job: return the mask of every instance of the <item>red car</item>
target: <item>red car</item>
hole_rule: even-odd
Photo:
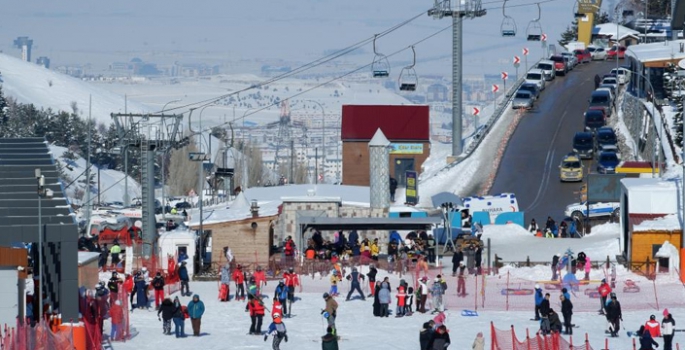
[[[602,107],[598,106],[591,106],[593,107],[589,107],[588,110],[593,110],[600,111],[603,115],[605,122],[607,118],[606,110]]]
[[[590,53],[589,50],[585,49],[578,49],[573,51],[576,56],[578,63],[587,63],[591,62],[592,58]]]
[[[608,51],[607,52],[607,59],[615,59],[617,54],[618,55],[618,59],[624,59],[627,48],[621,45],[618,49],[618,53],[617,53],[616,48],[616,46],[614,46]]]
[[[554,62],[554,65],[555,73],[561,75],[566,75],[567,71],[566,61],[564,59],[561,55],[551,55],[550,60]]]

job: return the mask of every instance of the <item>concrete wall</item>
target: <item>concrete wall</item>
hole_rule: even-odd
[[[622,102],[619,107],[623,112],[623,120],[631,136],[631,140],[625,140],[625,143],[634,150],[635,154],[631,154],[625,147],[620,148],[623,160],[638,160],[651,161],[656,141],[658,139],[651,117],[651,111],[647,111],[642,102],[636,97],[627,92],[624,92]],[[661,152],[663,160],[663,149],[659,146],[659,152]]]
[[[19,306],[18,283],[19,281],[16,267],[0,266],[0,282],[4,288],[0,288],[0,325],[9,325],[11,326],[16,325],[16,318],[19,313]]]

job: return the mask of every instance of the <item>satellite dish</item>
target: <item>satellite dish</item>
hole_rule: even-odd
[[[682,69],[685,69],[685,59],[683,59],[678,62],[678,67]]]

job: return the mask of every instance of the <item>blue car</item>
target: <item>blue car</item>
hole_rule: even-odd
[[[597,172],[601,174],[614,174],[617,166],[619,165],[620,161],[616,153],[614,152],[609,152],[605,151],[600,153],[598,159]]]

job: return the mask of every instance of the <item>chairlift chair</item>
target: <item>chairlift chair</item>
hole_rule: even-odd
[[[517,28],[516,24],[513,18],[507,15],[505,11],[506,1],[508,0],[505,0],[503,4],[503,20],[501,24],[501,33],[503,37],[512,37],[516,36]]]
[[[416,61],[416,55],[415,50],[413,45],[411,47],[413,54],[413,59],[412,64],[403,68],[398,79],[399,83],[399,87],[400,91],[415,91],[418,84],[418,78],[414,68]]]
[[[541,4],[537,3],[538,9],[538,17],[530,22],[527,28],[527,41],[541,41],[542,34],[542,28],[540,22],[541,12],[540,5]]]
[[[376,34],[373,41],[374,59],[372,63],[372,76],[375,78],[388,78],[390,70],[390,65],[388,60],[386,56],[376,51],[376,39],[379,34]]]

